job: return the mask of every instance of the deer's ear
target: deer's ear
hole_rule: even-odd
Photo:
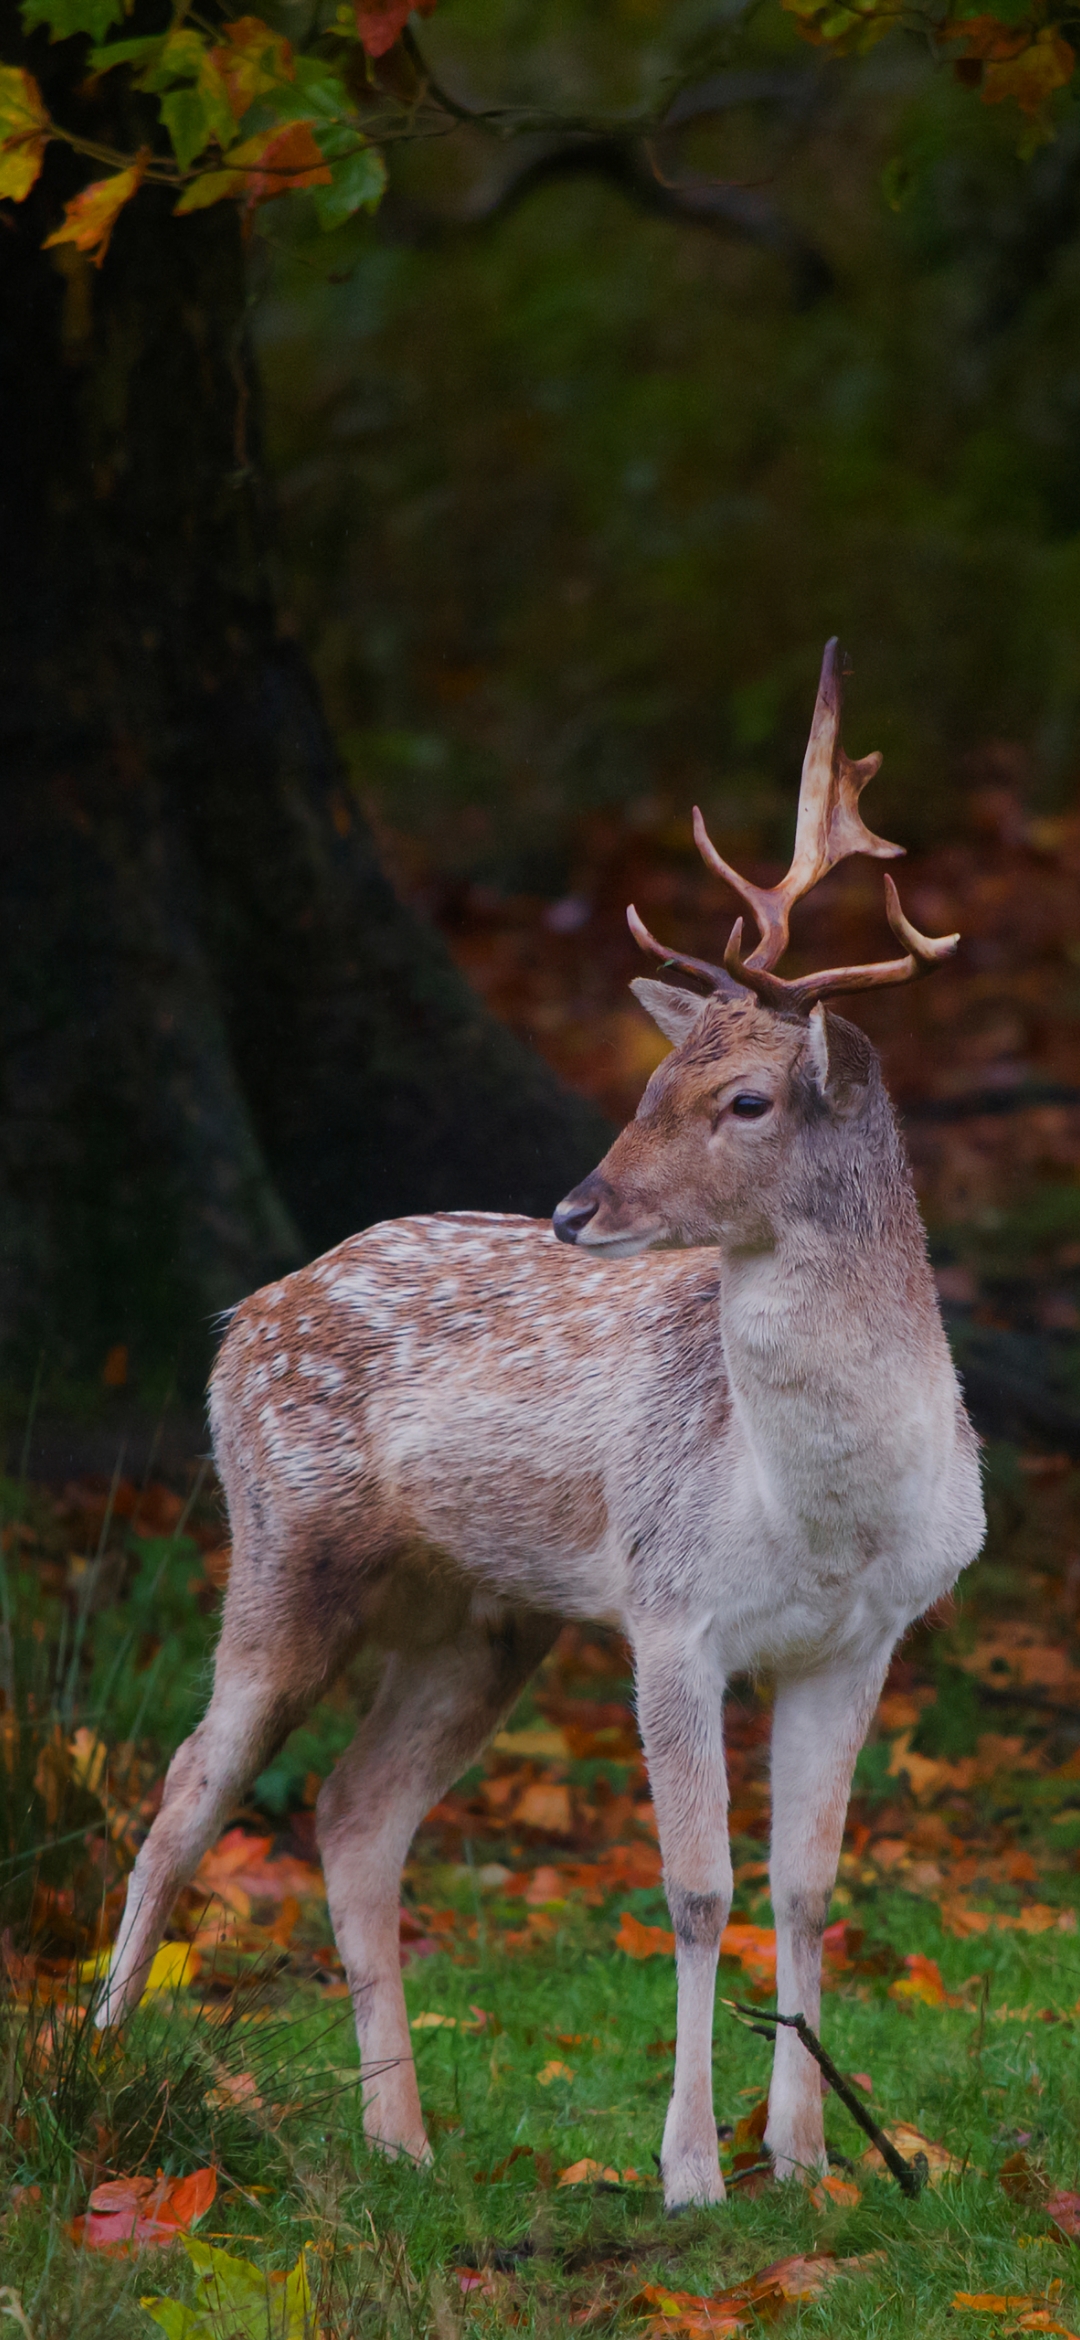
[[[850,1117],[861,1110],[872,1075],[874,1056],[871,1044],[859,1028],[841,1019],[828,1016],[820,1001],[810,1014],[807,1054],[811,1077],[823,1101],[841,1118]]]
[[[630,989],[663,1033],[677,1046],[685,1041],[696,1026],[708,1002],[700,996],[653,979],[641,977],[631,980]]]

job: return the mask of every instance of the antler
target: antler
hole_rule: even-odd
[[[883,760],[876,752],[854,763],[839,744],[844,660],[835,636],[826,645],[810,734],[802,771],[793,859],[787,874],[775,888],[757,887],[729,866],[711,843],[698,808],[694,808],[694,837],[704,860],[740,897],[753,913],[761,939],[744,961],[742,957],[742,918],[732,928],[722,968],[663,949],[630,906],[627,920],[638,944],[673,966],[704,978],[712,991],[730,996],[736,989],[751,990],[769,1006],[802,1012],[826,995],[901,983],[924,973],[956,951],[959,935],[933,939],[922,936],[905,918],[892,877],[885,875],[886,911],[892,931],[906,946],[905,958],[875,964],[827,970],[791,981],[771,973],[787,946],[791,908],[831,869],[850,854],[863,853],[882,860],[901,856],[905,849],[875,836],[865,825],[858,810],[858,797]]]

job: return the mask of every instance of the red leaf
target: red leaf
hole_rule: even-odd
[[[213,2168],[203,2168],[184,2178],[167,2178],[160,2170],[156,2179],[131,2175],[103,2182],[91,2194],[87,2212],[73,2221],[69,2230],[72,2239],[84,2247],[124,2258],[144,2248],[170,2246],[180,2231],[188,2229],[204,2215],[216,2196],[217,2176]]]
[[[368,55],[376,59],[387,53],[396,43],[412,11],[413,0],[356,0],[356,20],[359,37]],[[416,0],[417,12],[426,16],[433,12],[437,0]]]
[[[1051,2197],[1045,2204],[1047,2214],[1062,2234],[1073,2240],[1080,2240],[1080,2194],[1073,2192],[1061,2192]]]

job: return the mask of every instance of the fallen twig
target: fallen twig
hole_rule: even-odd
[[[723,1998],[720,2003],[740,2022],[766,2039],[773,2038],[776,2025],[791,2028],[817,2063],[827,2082],[877,2149],[905,2194],[912,2198],[919,2194],[928,2181],[929,2167],[925,2154],[917,2153],[911,2164],[904,2158],[865,2106],[852,2086],[837,2069],[802,2014],[788,2015],[749,2007]]]

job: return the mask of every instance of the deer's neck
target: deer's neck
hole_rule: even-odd
[[[812,1538],[841,1534],[846,1524],[886,1519],[939,1477],[955,1434],[955,1382],[937,1307],[914,1197],[898,1218],[854,1229],[798,1214],[754,1242],[724,1245],[721,1329],[738,1430],[748,1449],[765,1508],[803,1519]]]

